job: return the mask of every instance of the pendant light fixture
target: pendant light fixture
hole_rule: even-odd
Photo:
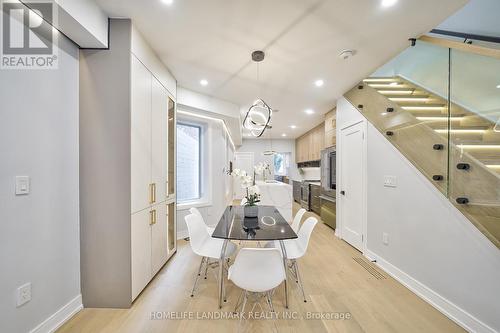
[[[268,131],[269,136],[270,148],[269,150],[265,150],[263,153],[264,156],[272,156],[276,155],[277,152],[273,149],[273,141],[272,137],[271,130]]]
[[[246,114],[243,121],[243,127],[249,130],[251,134],[255,137],[261,137],[264,133],[266,129],[273,128],[270,124],[271,119],[273,110],[263,99],[259,98],[251,105]],[[257,65],[257,80],[258,84],[260,83],[259,70],[259,62],[263,61],[265,57],[265,53],[259,50],[252,52],[252,59]]]

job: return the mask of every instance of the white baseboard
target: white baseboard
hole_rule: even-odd
[[[188,230],[177,230],[177,240],[183,239],[189,237],[188,232]]]
[[[83,308],[82,300],[82,296],[78,295],[73,299],[49,317],[36,327],[29,332],[32,333],[50,333],[54,332],[66,322]]]
[[[494,329],[485,324],[472,315],[435,292],[423,284],[385,260],[371,251],[367,250],[364,254],[371,261],[376,260],[376,265],[428,303],[469,332],[488,333],[498,333]]]

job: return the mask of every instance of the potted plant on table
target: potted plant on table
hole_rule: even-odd
[[[250,218],[254,218],[258,217],[258,210],[257,203],[260,202],[260,191],[257,185],[254,184],[254,180],[244,171],[235,168],[232,175],[241,182],[241,186],[246,192],[245,200],[244,205],[244,213],[245,217]]]

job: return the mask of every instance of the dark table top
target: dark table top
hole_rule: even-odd
[[[228,206],[224,212],[211,237],[217,238],[235,240],[244,240],[267,241],[293,239],[297,238],[296,234],[288,223],[274,206],[258,206],[258,218],[244,218],[244,206]]]

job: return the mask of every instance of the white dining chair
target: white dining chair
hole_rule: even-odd
[[[294,231],[296,234],[299,230],[301,221],[304,215],[307,211],[303,208],[301,208],[296,214],[292,222],[291,227]]]
[[[206,226],[206,228],[210,235],[212,235],[215,229],[215,227],[212,227],[208,226],[203,217],[200,211],[195,207],[191,207],[189,210],[190,213],[193,214],[194,214],[200,217]]]
[[[286,276],[282,258],[280,251],[274,248],[242,248],[237,255],[233,265],[231,265],[228,271],[228,279],[232,281],[235,285],[243,290],[239,298],[235,308],[236,313],[242,299],[240,315],[240,324],[245,308],[249,294],[265,297],[268,305],[271,311],[275,313],[272,301],[272,291],[277,287],[285,280]]]
[[[310,217],[305,220],[302,226],[299,230],[297,239],[292,239],[283,241],[286,253],[287,260],[289,260],[290,264],[289,268],[296,282],[301,290],[303,296],[304,302],[307,302],[303,286],[303,282],[301,278],[298,265],[297,260],[305,255],[307,250],[310,238],[314,228],[319,221],[314,217]],[[273,247],[279,249],[281,254],[281,247],[278,240],[270,243],[266,244],[266,247]]]
[[[218,265],[224,241],[221,239],[212,238],[208,232],[205,224],[200,216],[195,214],[188,214],[185,218],[188,230],[190,242],[190,245],[194,253],[202,257],[198,272],[195,281],[191,294],[192,298],[195,291],[203,268],[205,264],[205,279],[208,267],[216,268]],[[228,242],[225,253],[225,259],[229,258],[236,250],[236,246],[232,242]],[[209,261],[213,258],[213,262]]]

